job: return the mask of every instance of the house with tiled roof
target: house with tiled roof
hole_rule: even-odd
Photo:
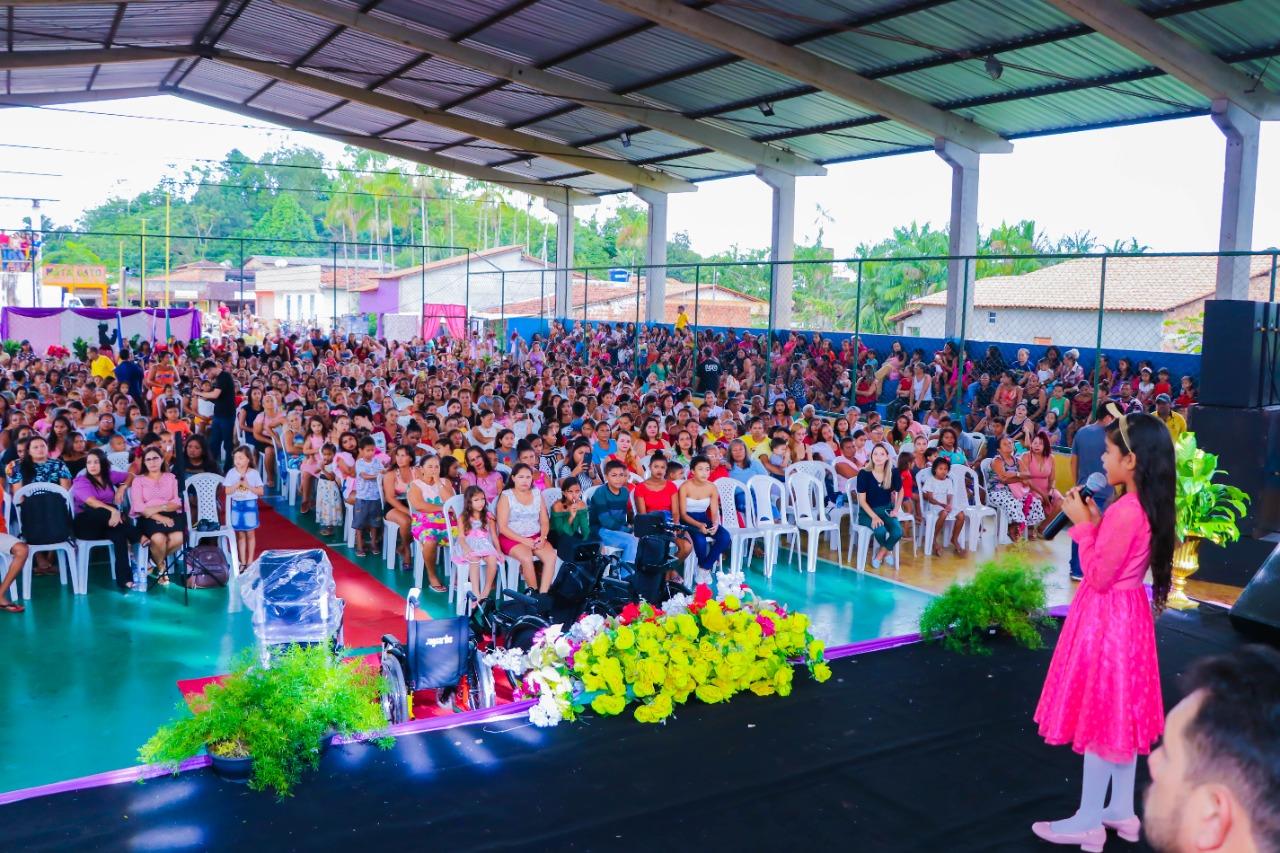
[[[644,295],[647,289],[647,280],[618,283],[594,279],[586,281],[581,273],[576,273],[570,287],[570,305],[568,311],[557,311],[550,286],[545,296],[494,304],[474,312],[475,316],[495,320],[503,318],[567,316],[575,321],[585,316],[588,322],[633,322],[644,317]],[[674,324],[681,306],[685,307],[690,320],[706,326],[765,327],[768,321],[769,301],[724,286],[703,282],[695,288],[695,284],[667,278],[663,321]]]
[[[1104,291],[1102,257],[1072,259],[1018,276],[994,276],[976,280],[974,287],[974,310],[966,322],[965,335],[969,340],[1067,346],[1095,346],[1097,342],[1100,295],[1105,294],[1102,306],[1103,347],[1153,351],[1175,351],[1178,321],[1198,317],[1215,291],[1217,264],[1216,257],[1131,256],[1107,258]],[[900,335],[939,338],[944,336],[946,289],[912,300],[889,320]],[[1272,256],[1251,258],[1249,298],[1268,300],[1272,292]]]
[[[523,245],[506,245],[479,251],[429,259],[427,263],[374,274],[366,281],[352,289],[352,294],[359,294],[358,305],[352,308],[363,313],[420,315],[424,303],[468,304],[473,307],[537,298],[542,293],[552,294],[555,288],[553,266],[528,254]]]

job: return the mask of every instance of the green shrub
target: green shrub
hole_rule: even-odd
[[[1038,628],[1049,621],[1043,614],[1046,603],[1044,579],[1049,567],[1032,567],[1025,554],[1013,551],[982,565],[973,579],[965,584],[953,583],[944,594],[930,602],[921,615],[919,631],[927,642],[942,638],[944,646],[953,651],[983,654],[990,654],[984,643],[992,628],[1003,631],[1023,646],[1034,649],[1044,645]]]
[[[281,796],[289,795],[305,769],[318,766],[320,740],[329,734],[355,735],[384,729],[387,722],[379,703],[380,674],[358,661],[336,662],[326,648],[292,646],[273,661],[271,669],[261,669],[246,655],[221,684],[211,685],[191,706],[179,704],[179,718],[160,728],[139,751],[141,762],[171,765],[176,773],[178,763],[207,748],[210,753],[229,758],[252,756],[254,760],[250,787],[259,790],[271,788]],[[375,742],[388,749],[394,739],[382,736]]]
[[[16,339],[5,339],[0,345],[5,353],[11,356],[15,356],[21,348],[21,342]]]

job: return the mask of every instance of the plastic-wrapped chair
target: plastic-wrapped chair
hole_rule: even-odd
[[[299,550],[266,550],[243,573],[239,592],[243,601],[252,614],[252,621],[262,665],[269,666],[271,649],[277,645],[331,643],[336,650],[342,646],[343,600],[337,597],[332,567],[324,550],[318,548]]]
[[[23,567],[21,579],[22,583],[22,598],[28,601],[31,597],[31,592],[33,569],[36,553],[51,552],[57,555],[61,585],[66,585],[70,576],[73,594],[86,594],[87,588],[80,586],[77,565],[77,553],[72,541],[68,541],[41,545],[28,544],[28,557]],[[68,525],[73,512],[73,503],[69,492],[55,483],[33,483],[20,487],[13,496],[14,506],[20,506],[27,496],[39,493],[54,493],[65,499],[68,515]],[[15,536],[21,526],[15,525]]]
[[[790,497],[794,511],[796,525],[802,534],[807,534],[807,570],[812,573],[816,571],[821,533],[832,533],[837,557],[839,560],[839,547],[840,527],[838,523],[827,518],[825,506],[825,487],[817,478],[803,473],[796,473],[790,478],[789,486]]]
[[[234,528],[230,527],[231,509],[231,497],[228,493],[224,499],[223,511],[226,519],[225,525],[219,515],[217,492],[223,481],[222,476],[212,473],[200,473],[187,478],[183,494],[183,503],[187,518],[186,545],[193,548],[206,539],[218,539],[218,544],[225,547],[232,581],[237,576],[238,552]],[[198,530],[197,525],[202,521],[211,521],[219,525],[216,530]],[[195,498],[194,509],[191,500],[193,493]]]
[[[793,563],[798,558],[797,541],[799,535],[797,526],[788,520],[788,505],[786,487],[770,475],[755,475],[747,482],[751,525],[758,530],[765,549],[764,575],[770,577],[777,560],[780,541],[784,536],[789,537]]]

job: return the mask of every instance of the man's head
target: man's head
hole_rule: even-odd
[[[1280,851],[1280,651],[1257,645],[1197,662],[1186,678],[1187,696],[1169,712],[1162,745],[1149,758],[1152,781],[1145,794],[1144,823],[1149,843],[1161,853],[1182,853],[1186,851]]]
[[[1155,399],[1155,406],[1158,413],[1161,417],[1166,417],[1170,414],[1171,408],[1171,399],[1168,394],[1160,393]]]
[[[211,379],[217,376],[220,371],[218,364],[212,359],[206,359],[201,366],[201,370],[207,377]]]
[[[611,490],[616,493],[623,489],[626,485],[628,478],[628,472],[625,464],[620,461],[615,459],[606,463],[605,468],[605,477],[608,485]]]

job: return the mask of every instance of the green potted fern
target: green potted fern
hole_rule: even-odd
[[[1199,569],[1199,549],[1202,542],[1208,541],[1220,546],[1239,540],[1240,533],[1238,523],[1246,512],[1249,496],[1238,488],[1215,480],[1218,475],[1227,473],[1218,468],[1218,457],[1199,448],[1194,432],[1185,432],[1175,446],[1176,455],[1175,526],[1179,542],[1173,556],[1171,589],[1167,601],[1167,607],[1182,610],[1197,608],[1198,604],[1186,595],[1186,580]]]
[[[211,685],[189,706],[180,704],[178,718],[160,728],[139,751],[141,761],[171,766],[176,773],[178,763],[204,750],[209,754],[215,772],[232,781],[245,782],[255,790],[273,789],[280,797],[289,795],[305,770],[317,767],[322,749],[334,734],[355,735],[383,730],[388,723],[379,703],[380,675],[360,661],[335,661],[326,648],[292,646],[273,661],[270,669],[262,669],[247,655],[220,684]],[[374,739],[378,745],[388,749],[393,739],[384,736]]]
[[[967,583],[954,583],[940,596],[932,600],[920,615],[919,632],[926,641],[942,640],[944,646],[953,651],[989,655],[985,642],[988,637],[1001,631],[1025,647],[1035,649],[1044,646],[1039,628],[1050,620],[1045,616],[1046,592],[1043,581],[1048,567],[1033,567],[1026,555],[1019,550],[1012,550],[982,565],[976,575]]]

